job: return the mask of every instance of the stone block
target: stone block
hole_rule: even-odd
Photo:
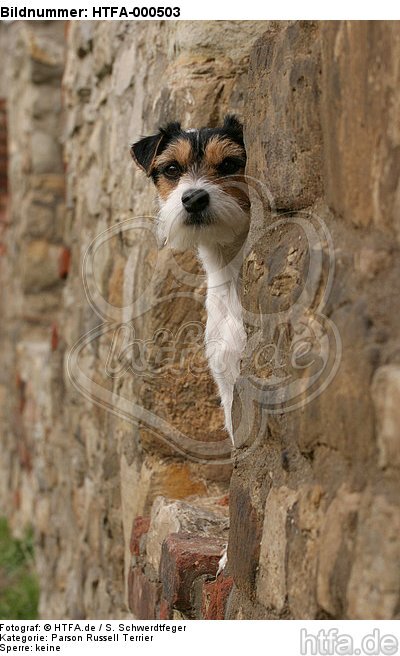
[[[132,528],[130,543],[130,551],[132,555],[139,556],[139,554],[143,552],[143,546],[142,548],[143,541],[142,539],[148,532],[150,524],[150,517],[137,516],[134,520]]]
[[[322,150],[319,111],[320,56],[319,28],[317,22],[299,21],[288,24],[283,21],[272,25],[253,47],[249,63],[248,114],[245,121],[245,141],[251,156],[248,163],[248,174],[266,184],[277,209],[298,209],[312,204],[322,193]]]
[[[58,173],[63,170],[61,147],[59,142],[52,136],[44,132],[37,131],[32,134],[31,141],[32,172],[35,174]]]
[[[60,260],[62,257],[63,247],[51,244],[44,240],[36,240],[27,244],[22,251],[21,264],[21,276],[23,288],[26,293],[33,293],[49,289],[60,282]]]
[[[162,599],[160,603],[159,612],[159,619],[164,620],[168,620],[172,619],[173,612],[170,606],[166,600]]]
[[[21,209],[22,237],[26,236],[35,239],[48,238],[54,234],[54,230],[55,214],[52,202],[53,198],[51,193],[47,198],[45,191],[38,194],[33,193],[28,195],[22,203]]]
[[[220,538],[181,533],[175,533],[167,537],[163,543],[160,571],[160,575],[163,589],[162,596],[170,606],[189,615],[193,612],[191,597],[192,586],[196,579],[206,575],[213,578],[216,574],[219,561],[222,555],[225,544],[224,540]]]
[[[128,591],[129,607],[136,619],[147,620],[157,619],[157,613],[160,596],[161,587],[159,583],[149,580],[140,567],[132,567],[129,573],[128,580]]]
[[[230,492],[230,518],[231,522],[228,549],[228,559],[230,570],[237,586],[241,587],[249,597],[253,594],[256,573],[258,566],[262,528],[262,518],[254,506],[248,489],[240,481],[234,480]]]
[[[349,619],[376,620],[386,620],[393,619],[397,615],[400,593],[400,581],[399,577],[400,565],[400,512],[397,496],[396,503],[391,502],[383,495],[372,496],[371,490],[366,490],[360,510],[355,546],[354,560],[348,585],[347,598]]]
[[[363,226],[374,224],[379,227],[392,229],[400,237],[400,227],[398,207],[398,174],[400,163],[397,98],[400,81],[400,74],[397,64],[400,53],[398,37],[398,24],[394,21],[326,21],[322,27],[322,82],[321,109],[323,132],[326,194],[329,206],[348,223]]]
[[[148,562],[154,567],[155,571],[159,571],[161,556],[162,545],[165,538],[172,533],[192,533],[199,536],[217,536],[228,541],[227,532],[229,525],[228,519],[221,513],[215,512],[181,501],[170,501],[160,496],[154,503],[151,514],[146,550]]]
[[[222,572],[215,581],[205,581],[203,585],[202,596],[202,602],[201,617],[205,620],[224,620],[228,598],[233,586],[233,577],[225,576]]]
[[[378,368],[374,375],[371,388],[371,393],[375,409],[375,414],[376,436],[379,455],[378,463],[381,468],[400,466],[400,365],[386,365]]]
[[[297,505],[289,511],[287,525],[287,539],[288,543],[287,554],[287,592],[290,611],[295,619],[315,619],[318,609],[316,590],[317,569],[320,528],[324,518],[325,507],[323,490],[320,485],[306,485],[299,486]]]
[[[24,35],[27,53],[30,58],[29,66],[31,79],[34,84],[41,84],[55,82],[59,82],[63,72],[64,64],[64,48],[63,39],[64,35],[62,21],[61,24],[55,26],[48,29],[46,25],[43,30],[28,29]]]
[[[286,583],[287,577],[287,522],[289,512],[297,501],[297,492],[283,486],[279,488],[272,488],[267,498],[265,507],[263,533],[261,543],[259,569],[257,584],[257,600],[267,608],[273,608],[281,612],[285,606],[287,591]]]
[[[363,278],[369,281],[373,280],[381,271],[388,268],[391,264],[390,252],[388,250],[363,246],[354,256],[354,262],[355,270],[360,273]]]
[[[318,558],[317,599],[320,606],[333,617],[342,618],[346,616],[347,598],[347,588],[353,560],[354,543],[360,499],[360,494],[349,490],[345,484],[339,490],[327,509],[325,519],[321,528]]]

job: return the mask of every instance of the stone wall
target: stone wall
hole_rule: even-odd
[[[2,32],[1,51],[7,51],[9,77],[0,81],[8,112],[8,212],[0,214],[1,315],[0,425],[2,446],[0,503],[17,533],[30,520],[35,528],[42,617],[89,618],[316,618],[392,618],[398,614],[399,523],[398,428],[399,371],[397,294],[398,188],[399,25],[395,23],[226,22],[100,22],[14,23]],[[153,189],[129,158],[129,143],[177,117],[186,126],[218,123],[228,109],[244,117],[249,174],[253,179],[251,231],[243,273],[242,298],[249,341],[233,406],[238,446],[231,463],[218,401],[202,352],[204,279],[192,254],[177,255],[157,247],[153,227]],[[213,578],[229,534],[228,567],[214,582]],[[174,367],[162,368],[158,353],[173,353]],[[143,358],[134,355],[145,344]]]
[[[249,311],[248,334],[253,336],[252,349],[244,358],[237,405],[253,402],[255,376],[268,416],[256,452],[235,469],[231,484],[231,528],[229,560],[236,585],[230,617],[264,617],[377,619],[398,617],[400,546],[396,533],[400,524],[398,456],[399,442],[398,392],[399,368],[399,317],[395,301],[399,296],[398,248],[399,140],[398,120],[400,27],[399,23],[329,22],[325,24],[297,23],[268,30],[252,49],[249,71],[249,102],[245,108],[246,142],[250,157],[248,173],[264,181],[274,200],[273,212],[253,211],[251,232],[258,238],[244,265],[243,304]],[[291,220],[296,216],[319,216],[328,228],[333,241],[334,278],[326,301],[320,306],[328,268],[322,263],[318,277],[310,283],[310,255],[302,228]],[[324,352],[317,331],[328,334],[334,324],[339,334],[342,352],[338,373],[322,393],[311,401],[306,378]],[[288,384],[283,386],[279,405],[271,404],[272,394],[268,379],[274,376],[298,379],[298,398],[291,397]],[[292,364],[296,337],[304,331],[311,345],[299,370]],[[264,344],[275,344],[280,350],[278,359],[269,355],[262,367],[253,357]],[[305,288],[308,294],[302,314],[295,305]],[[329,261],[326,237],[318,244],[324,261]],[[340,344],[331,339],[330,352],[340,361]],[[255,440],[260,427],[247,421],[246,429]],[[295,410],[284,411],[294,399],[298,401]]]
[[[161,432],[130,412],[135,403],[151,411],[196,452],[196,444],[226,442],[221,408],[196,335],[196,377],[186,370],[186,363],[161,377],[129,370],[110,377],[107,363],[114,331],[103,331],[82,350],[77,378],[67,356],[80,338],[106,321],[125,323],[138,339],[149,340],[167,328],[178,352],[187,346],[176,337],[182,324],[203,331],[204,280],[192,253],[175,259],[166,249],[159,253],[150,227],[125,229],[125,220],[154,214],[152,187],[135,168],[129,153],[130,142],[178,115],[184,123],[217,123],[228,109],[242,111],[249,49],[264,27],[253,23],[71,23],[67,26],[63,72],[57,59],[63,39],[60,25],[17,24],[11,27],[10,40],[18,44],[17,54],[9,53],[12,63],[7,104],[18,109],[10,126],[9,170],[11,182],[24,193],[12,194],[13,211],[10,243],[26,250],[21,258],[10,257],[22,307],[35,302],[33,321],[26,311],[12,318],[12,346],[4,339],[5,349],[20,360],[8,364],[8,371],[18,371],[19,408],[12,401],[12,412],[17,416],[29,464],[27,474],[12,445],[15,433],[11,428],[6,449],[17,478],[7,481],[2,499],[16,529],[33,516],[37,537],[38,568],[41,584],[41,613],[43,617],[123,617],[132,615],[145,616],[150,605],[134,592],[140,584],[149,586],[158,609],[157,557],[131,568],[130,535],[142,516],[149,517],[155,498],[190,499],[189,509],[179,506],[176,514],[191,512],[190,530],[197,528],[221,550],[226,539],[227,509],[220,502],[228,490],[231,464],[212,465],[185,457],[165,440],[165,426]],[[109,227],[116,228],[94,258],[93,280],[99,293],[95,309],[84,292],[81,268],[85,253],[96,236]],[[163,300],[129,324],[126,307],[147,287]],[[47,186],[66,194],[60,207]],[[89,378],[85,390],[78,390],[81,370]],[[32,336],[32,321],[39,323],[37,341]],[[59,101],[62,105],[62,125],[57,123]],[[108,413],[110,394],[116,414]],[[28,148],[23,145],[24,133],[29,133]],[[31,427],[34,418],[37,433],[33,439]],[[14,326],[30,337],[21,338]],[[30,97],[38,98],[33,106],[27,102]],[[63,163],[58,159],[62,141]],[[149,585],[143,571],[151,572]]]
[[[1,287],[1,371],[0,375],[2,456],[1,463],[1,512],[9,517],[14,533],[21,533],[28,524],[34,523],[37,542],[37,567],[42,586],[42,604],[48,604],[46,587],[57,569],[62,570],[57,530],[63,495],[60,478],[55,466],[58,441],[56,431],[60,421],[60,404],[62,392],[62,364],[55,347],[55,329],[61,308],[66,264],[69,256],[63,238],[65,224],[64,175],[61,140],[61,81],[64,65],[64,25],[15,23],[2,29],[2,89],[6,96],[6,114],[8,141],[8,201],[2,214]],[[56,594],[51,602],[58,613]],[[51,549],[43,548],[51,543]]]

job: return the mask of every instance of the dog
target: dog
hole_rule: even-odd
[[[241,357],[246,343],[246,335],[243,323],[242,309],[238,294],[239,277],[243,254],[243,248],[249,229],[249,201],[244,175],[246,163],[246,154],[243,137],[243,126],[235,115],[226,115],[222,127],[183,130],[178,122],[170,123],[155,134],[141,139],[131,146],[131,155],[138,166],[155,183],[159,206],[157,229],[160,243],[176,250],[196,249],[207,277],[205,348],[209,365],[218,389],[225,415],[225,426],[234,445],[234,437],[231,416],[234,386],[239,374]]]

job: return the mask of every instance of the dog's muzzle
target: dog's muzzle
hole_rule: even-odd
[[[182,203],[184,207],[189,214],[197,214],[203,211],[209,204],[210,197],[208,192],[203,189],[190,189],[183,193],[182,198]]]

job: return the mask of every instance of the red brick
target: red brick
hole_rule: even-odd
[[[129,573],[128,580],[128,595],[129,607],[136,619],[145,620],[157,619],[161,587],[159,583],[149,580],[140,567],[132,567]]]
[[[150,517],[137,516],[134,520],[131,531],[130,548],[131,554],[138,556],[140,553],[140,542],[143,535],[147,534],[149,529],[150,521]]]
[[[204,575],[215,576],[225,543],[224,539],[220,538],[181,533],[175,533],[168,536],[163,544],[162,549],[160,572],[163,589],[163,597],[171,607],[190,614],[192,610],[191,597],[192,586],[195,580]]]
[[[70,269],[71,255],[70,249],[63,247],[60,252],[59,259],[59,277],[62,279],[68,278],[67,277]]]
[[[215,581],[205,581],[203,586],[202,603],[202,619],[211,620],[221,620],[225,619],[225,611],[228,598],[233,585],[233,577],[226,577],[221,573]]]

